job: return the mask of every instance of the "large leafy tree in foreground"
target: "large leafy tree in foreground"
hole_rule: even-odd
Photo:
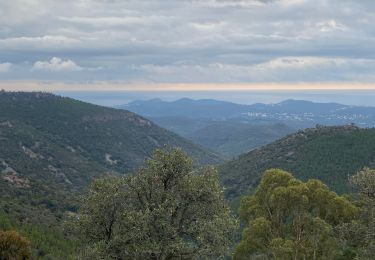
[[[135,176],[120,178],[107,178],[96,180],[92,185],[84,199],[77,218],[78,229],[87,245],[87,249],[83,251],[82,256],[91,259],[95,258],[108,259],[214,259],[226,256],[230,246],[230,238],[235,228],[236,224],[225,201],[222,187],[220,185],[216,171],[212,168],[206,168],[196,172],[192,166],[192,161],[179,149],[165,151],[161,150],[156,151],[152,159],[148,160],[145,166]]]
[[[244,198],[241,203],[240,214],[247,226],[243,233],[242,240],[236,249],[234,259],[332,259],[342,254],[339,244],[333,232],[334,227],[342,223],[351,221],[358,213],[358,208],[347,199],[339,196],[318,180],[310,180],[305,183],[293,177],[290,173],[276,169],[272,169],[265,172],[262,180],[255,193]]]

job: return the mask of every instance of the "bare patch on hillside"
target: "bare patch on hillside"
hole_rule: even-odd
[[[15,185],[16,187],[21,188],[29,188],[30,186],[30,182],[28,179],[19,177],[19,175],[17,171],[16,171],[11,167],[3,160],[0,160],[1,164],[2,171],[1,172],[3,176],[2,175],[2,179],[6,181]]]
[[[44,159],[44,156],[39,154],[35,152],[29,148],[23,145],[22,144],[22,149],[25,154],[27,155],[32,159]]]
[[[115,165],[119,162],[116,160],[114,160],[112,159],[112,155],[109,154],[105,154],[105,159],[106,163],[107,163],[111,165]]]
[[[5,122],[0,122],[0,127],[6,127],[13,128],[13,124],[9,121],[3,121]]]
[[[65,182],[69,184],[73,184],[72,183],[63,172],[62,172],[52,165],[48,165],[48,167],[49,171],[55,175],[57,177],[55,178],[60,178]]]

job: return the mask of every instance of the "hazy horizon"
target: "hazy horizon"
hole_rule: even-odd
[[[182,98],[201,99],[212,99],[231,102],[239,104],[243,104],[266,103],[266,104],[275,103],[290,99],[311,101],[321,103],[338,103],[346,105],[363,106],[375,106],[375,91],[369,90],[306,90],[270,90],[266,91],[262,90],[252,90],[247,91],[54,91],[53,93],[77,99],[83,101],[99,105],[108,106],[113,106],[122,105],[137,100],[147,100],[159,98],[165,101],[174,101]]]

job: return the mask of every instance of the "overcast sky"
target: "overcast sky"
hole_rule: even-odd
[[[147,0],[0,0],[0,80],[107,81],[136,82],[185,82],[361,82],[375,82],[375,0],[369,0]]]

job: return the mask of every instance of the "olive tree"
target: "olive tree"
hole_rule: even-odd
[[[179,149],[172,150],[157,150],[136,175],[125,177],[108,177],[94,181],[84,199],[76,220],[78,229],[84,240],[87,247],[82,251],[81,258],[122,259],[216,259],[227,255],[230,247],[230,239],[236,227],[236,221],[231,215],[230,210],[224,198],[223,189],[220,185],[216,170],[211,167],[195,170],[189,157]]]

